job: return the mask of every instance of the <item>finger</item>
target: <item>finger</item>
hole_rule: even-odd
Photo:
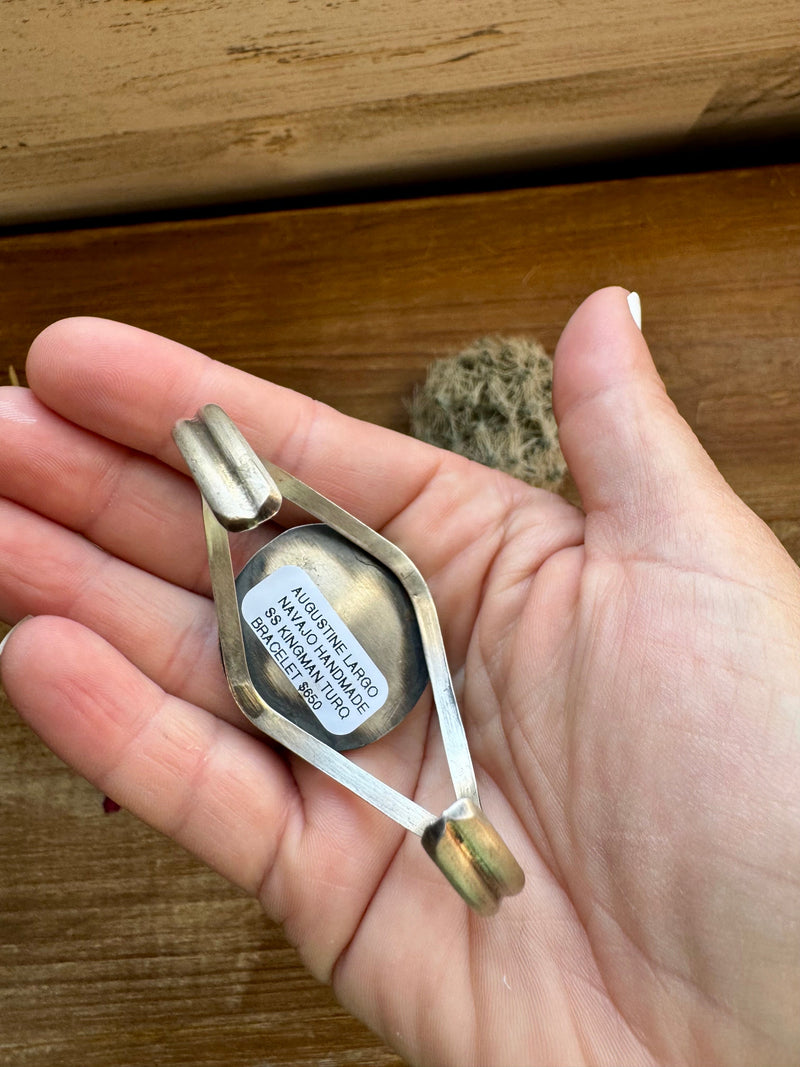
[[[282,835],[299,831],[302,815],[291,775],[279,757],[265,745],[207,713],[163,691],[100,637],[76,623],[56,618],[37,618],[23,624],[10,638],[2,656],[2,681],[16,709],[53,751],[121,805],[171,837],[247,891],[256,892],[275,857]]]
[[[208,599],[185,590],[108,555],[82,537],[11,502],[0,500],[0,557],[4,562],[0,577],[0,616],[13,621],[25,615],[55,614],[70,617],[102,635],[163,690],[210,709],[215,714],[237,724],[245,722],[230,695],[220,662],[214,606]]]
[[[557,345],[554,370],[554,409],[558,421],[561,445],[587,515],[587,546],[634,552],[658,549],[682,556],[690,546],[694,556],[707,547],[708,512],[722,501],[727,506],[733,494],[669,398],[627,303],[625,289],[604,289],[590,296],[573,315]]]
[[[0,454],[0,495],[85,536],[107,552],[178,585],[209,596],[210,590],[206,548],[197,491],[190,480],[157,460],[82,429],[48,409],[28,389],[0,388],[0,432],[4,444]],[[235,564],[243,564],[266,539],[264,528],[255,535],[240,535],[231,542]]]
[[[44,403],[68,419],[112,439],[184,469],[170,434],[177,419],[192,416],[204,403],[217,402],[234,419],[256,451],[309,483],[373,526],[381,527],[425,487],[440,461],[437,450],[393,432],[345,416],[318,402],[210,359],[175,342],[122,324],[96,319],[70,319],[52,325],[35,339],[28,356],[27,373],[29,384]]]

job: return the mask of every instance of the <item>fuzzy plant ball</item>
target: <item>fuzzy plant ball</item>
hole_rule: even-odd
[[[560,449],[552,406],[552,361],[538,342],[523,338],[488,337],[478,340],[455,357],[436,361],[430,366],[425,383],[416,389],[410,404],[411,432],[416,438],[460,454],[486,465],[506,472],[534,486],[557,490],[566,472],[566,465]]]

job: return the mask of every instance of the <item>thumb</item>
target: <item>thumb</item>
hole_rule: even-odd
[[[562,449],[575,482],[595,541],[615,554],[650,551],[662,558],[670,545],[685,562],[687,545],[696,550],[710,532],[709,509],[724,508],[745,511],[668,397],[622,288],[608,288],[594,293],[576,311],[565,328],[555,353],[553,400]]]

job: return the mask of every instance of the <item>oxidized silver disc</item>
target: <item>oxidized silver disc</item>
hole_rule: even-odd
[[[318,523],[288,529],[258,551],[235,579],[247,662],[255,689],[277,712],[337,750],[358,748],[383,736],[401,722],[421,696],[428,679],[420,633],[410,598],[397,577],[386,567],[325,524]]]

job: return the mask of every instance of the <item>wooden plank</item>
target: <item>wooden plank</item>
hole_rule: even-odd
[[[417,0],[412,4],[334,0],[145,2],[125,0],[42,0],[38,5],[3,4],[1,41],[4,95],[0,105],[0,221],[18,221],[312,191],[344,185],[435,177],[696,145],[762,133],[796,135],[800,130],[800,27],[795,0],[761,0],[745,5],[718,0],[665,0],[644,14],[640,0],[580,0],[558,5],[545,0],[517,0],[488,6],[480,0]]]
[[[374,205],[15,236],[0,239],[0,378],[11,364],[21,373],[26,345],[38,330],[62,315],[90,313],[116,317],[175,337],[230,363],[310,393],[353,414],[401,429],[406,426],[405,401],[429,362],[489,332],[535,336],[552,350],[562,325],[580,299],[597,286],[617,282],[640,290],[646,334],[671,393],[737,491],[764,517],[800,561],[800,212],[800,166]],[[305,977],[292,951],[252,903],[124,813],[104,816],[98,794],[47,754],[4,704],[0,713],[0,887],[4,916],[0,931],[0,1059],[14,1066],[50,1062],[116,1067],[171,1064],[397,1065],[398,1059],[337,1007],[329,993]]]

